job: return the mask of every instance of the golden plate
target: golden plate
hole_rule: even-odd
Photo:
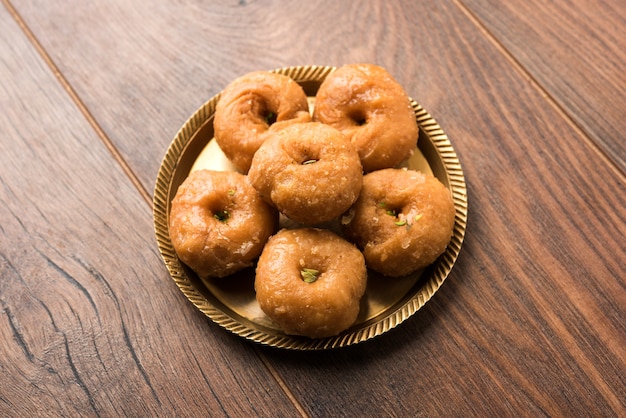
[[[168,220],[171,202],[179,186],[191,171],[201,168],[224,170],[233,169],[213,139],[213,117],[219,94],[209,100],[186,121],[167,150],[158,173],[154,194],[153,209],[155,231],[160,253],[171,276],[183,293],[198,309],[223,328],[251,341],[280,348],[302,350],[319,350],[353,345],[383,334],[406,320],[421,308],[443,284],[458,257],[465,234],[467,214],[466,186],[461,166],[455,152],[446,135],[433,118],[415,101],[411,101],[419,127],[419,136],[416,152],[405,165],[409,168],[432,173],[451,191],[456,209],[456,219],[452,239],[445,253],[426,269],[403,278],[389,280],[369,270],[367,288],[356,323],[338,336],[318,339],[286,335],[263,314],[255,300],[253,268],[245,269],[227,280],[201,279],[178,259],[169,237]],[[320,84],[335,67],[315,66],[302,66],[277,69],[272,71],[289,76],[301,85],[309,97],[310,104],[314,107],[314,97]]]

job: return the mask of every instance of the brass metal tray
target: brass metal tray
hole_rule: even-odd
[[[467,215],[467,201],[465,180],[461,166],[454,150],[446,135],[433,118],[415,101],[411,101],[419,127],[419,136],[416,152],[404,165],[409,168],[435,174],[451,192],[456,208],[455,224],[452,239],[446,251],[428,268],[403,278],[388,279],[368,270],[368,286],[361,305],[361,311],[354,325],[338,336],[318,339],[286,335],[263,314],[255,300],[253,268],[246,269],[225,279],[201,279],[178,259],[169,238],[168,219],[171,202],[179,186],[191,171],[202,168],[229,170],[233,168],[213,139],[213,117],[219,94],[202,105],[185,123],[175,137],[164,157],[156,181],[153,203],[154,228],[160,253],[172,278],[184,294],[198,309],[223,328],[244,338],[264,345],[297,350],[319,350],[353,345],[383,334],[406,320],[416,312],[435,294],[449,274],[459,254],[465,234]],[[277,69],[272,71],[289,76],[301,85],[309,97],[310,106],[314,106],[314,98],[320,84],[335,67],[317,66],[302,66]]]

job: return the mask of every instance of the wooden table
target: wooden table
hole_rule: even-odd
[[[539,0],[345,1],[161,1],[3,0],[0,14],[0,416],[353,416],[626,416],[626,9],[626,1]],[[402,325],[370,341],[334,351],[293,351],[264,347],[227,332],[196,309],[172,281],[157,249],[152,222],[152,193],[161,160],[178,129],[197,108],[236,77],[250,71],[297,65],[338,65],[367,61],[386,67],[445,130],[462,163],[468,188],[469,212],[466,238],[454,269],[434,298]]]

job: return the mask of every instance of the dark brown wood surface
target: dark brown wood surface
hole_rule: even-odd
[[[626,416],[626,164],[626,47],[626,9],[621,1],[439,1],[250,1],[196,2],[117,0],[108,2],[2,0],[0,18],[0,416],[563,416]],[[468,187],[468,228],[461,254],[448,280],[425,307],[397,328],[369,342],[344,349],[318,352],[295,352],[262,347],[228,333],[201,314],[175,286],[159,256],[152,228],[151,197],[156,175],[168,145],[185,120],[232,79],[249,71],[295,65],[337,65],[367,61],[386,67],[444,128],[462,163]]]

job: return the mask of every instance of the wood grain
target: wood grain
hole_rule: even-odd
[[[0,416],[119,416],[193,415],[198,411],[210,411],[212,416],[295,414],[295,408],[250,346],[216,329],[185,300],[171,281],[163,280],[167,275],[153,243],[150,209],[37,54],[3,7],[0,11],[0,44],[0,65],[2,99],[0,154],[0,318]],[[273,398],[271,409],[263,400]]]
[[[220,91],[234,78],[249,71],[297,65],[336,65],[363,60],[377,63],[391,70],[403,82],[424,76],[419,70],[421,63],[429,59],[427,50],[404,44],[403,34],[419,37],[419,7],[409,6],[406,20],[394,21],[397,31],[390,32],[383,23],[389,21],[406,6],[375,2],[367,6],[344,2],[286,2],[278,0],[245,2],[229,1],[206,5],[190,2],[180,4],[166,1],[148,6],[139,3],[118,0],[102,4],[86,4],[80,0],[58,1],[20,1],[13,4],[86,106],[139,178],[146,190],[152,191],[160,163],[168,145],[184,122],[201,104]],[[406,67],[409,62],[416,63],[418,68]],[[120,38],[113,41],[112,34]]]
[[[335,381],[321,388],[327,396],[338,391],[343,399],[354,399],[366,387],[360,406],[382,416],[395,406],[399,416],[468,415],[513,416],[523,411],[528,415],[575,415],[587,410],[610,416],[623,412],[624,330],[624,281],[626,270],[624,251],[624,179],[588,143],[512,66],[452,4],[440,3],[422,23],[421,38],[402,40],[409,51],[430,46],[431,59],[421,64],[423,73],[438,76],[433,84],[420,83],[409,89],[424,93],[418,97],[438,119],[460,153],[468,181],[470,217],[465,246],[450,279],[427,308],[392,335],[356,350],[317,359],[309,381],[302,378],[303,370],[290,371],[304,358],[300,355],[286,365],[277,361],[280,372],[300,376],[288,381],[302,389],[335,373]],[[302,403],[315,407],[320,416],[331,412],[313,401],[317,393]],[[402,21],[410,13],[404,8],[394,19]],[[449,97],[442,96],[442,86],[446,86]]]
[[[486,0],[461,0],[511,55],[569,116],[603,151],[618,167],[622,172],[626,171],[626,142],[623,135],[626,130],[626,111],[623,93],[626,89],[626,38],[624,32],[626,25],[626,2],[616,0],[599,2],[586,0],[578,0],[566,2],[516,1],[501,2]]]
[[[13,19],[1,10],[0,85],[9,110],[0,115],[1,140],[1,271],[0,298],[2,306],[0,370],[8,385],[0,385],[0,408],[28,416],[48,409],[62,414],[151,415],[298,416],[458,416],[622,416],[626,414],[625,349],[626,203],[622,132],[623,77],[611,68],[623,56],[613,51],[624,26],[619,10],[606,18],[612,25],[576,25],[587,19],[597,23],[611,6],[567,10],[561,0],[529,13],[519,2],[491,7],[486,2],[464,1],[335,2],[231,1],[217,3],[119,0],[108,2],[13,0],[6,8],[14,13]],[[334,65],[360,61],[377,63],[389,69],[410,94],[433,115],[449,136],[463,164],[469,191],[469,220],[465,243],[453,272],[440,291],[416,316],[382,337],[348,349],[316,353],[289,352],[254,346],[221,330],[196,312],[173,285],[156,254],[145,195],[149,194],[166,147],[182,123],[199,106],[237,76],[252,70],[307,64]],[[588,51],[594,54],[590,65],[573,68]],[[76,94],[70,101],[52,71]],[[40,45],[50,64],[38,59],[32,45]],[[34,38],[26,39],[13,21],[21,22]],[[87,116],[78,112],[72,100],[84,106]],[[101,142],[110,141],[113,157]],[[528,33],[531,16],[539,19]],[[141,190],[132,188],[135,175]]]

